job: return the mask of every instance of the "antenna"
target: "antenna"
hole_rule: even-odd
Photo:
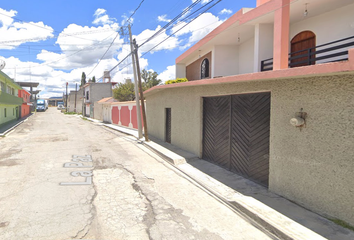
[[[4,69],[4,68],[6,64],[4,60],[2,59],[0,59],[0,70]]]

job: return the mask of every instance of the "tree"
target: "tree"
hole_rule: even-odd
[[[81,85],[79,86],[84,86],[86,83],[86,76],[85,72],[82,72],[81,81]]]
[[[141,73],[141,77],[144,81],[143,85],[143,89],[144,91],[150,88],[161,84],[163,82],[159,79],[157,79],[158,75],[157,72],[147,71],[144,68]]]
[[[129,78],[125,81],[125,83],[118,83],[118,85],[117,87],[113,89],[113,97],[118,100],[121,101],[131,101],[135,100],[135,94],[134,85]]]
[[[95,75],[94,77],[93,75],[92,82],[95,83],[96,83]]]

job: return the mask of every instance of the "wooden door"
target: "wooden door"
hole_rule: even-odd
[[[316,56],[315,55],[316,37],[314,33],[310,31],[303,31],[295,36],[291,41],[291,54],[290,67],[297,67],[311,65],[315,64],[315,60]]]

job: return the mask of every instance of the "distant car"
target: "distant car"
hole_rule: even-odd
[[[64,106],[60,104],[60,105],[57,106],[57,109],[60,110],[66,108]]]

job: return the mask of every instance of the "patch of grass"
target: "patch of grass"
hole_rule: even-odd
[[[354,226],[352,226],[346,222],[342,220],[338,219],[329,219],[338,225],[339,225],[343,227],[351,230],[354,231]]]
[[[64,112],[64,114],[71,115],[76,115],[78,113],[74,112]]]
[[[82,117],[82,119],[87,121],[88,119],[86,117]]]

